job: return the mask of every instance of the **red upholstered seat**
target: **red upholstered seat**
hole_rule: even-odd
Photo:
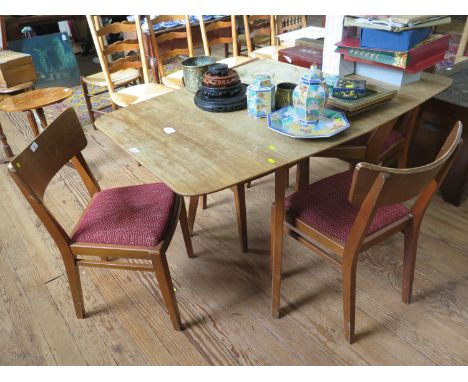
[[[391,130],[385,139],[383,147],[382,152],[384,152],[390,148],[393,145],[400,140],[404,138],[402,134],[400,132],[393,130]],[[355,146],[365,146],[370,136],[370,133],[368,133],[351,140],[341,145],[344,146],[350,146],[348,145]]]
[[[323,234],[343,242],[347,240],[359,209],[349,202],[348,197],[353,174],[353,170],[349,170],[326,178],[314,183],[291,195],[285,199],[286,214],[287,218],[296,218]],[[373,233],[407,215],[410,211],[401,204],[396,204],[379,208],[374,219],[369,228],[368,234]]]
[[[72,237],[72,242],[81,242],[152,247],[160,242],[166,231],[173,209],[175,201],[175,193],[163,183],[154,184],[148,184],[108,189],[95,194],[87,210],[80,220]]]

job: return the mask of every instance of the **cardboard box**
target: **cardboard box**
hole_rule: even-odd
[[[426,28],[418,28],[401,32],[392,32],[380,30],[365,28],[361,29],[361,39],[360,48],[367,48],[398,51],[407,51],[414,47],[417,44],[421,42],[429,36],[433,30],[430,26]]]
[[[388,67],[383,67],[375,65],[357,62],[356,61],[355,72],[356,74],[371,78],[393,85],[397,86],[401,86],[415,82],[421,79],[421,72],[413,73],[409,73],[400,69],[395,69]]]
[[[298,46],[311,48],[314,49],[322,49],[323,51],[324,40],[322,39],[313,39],[305,37],[295,40],[295,46],[298,47]]]
[[[4,88],[8,88],[30,81],[35,81],[37,77],[31,55],[7,50],[0,50],[0,87]]]

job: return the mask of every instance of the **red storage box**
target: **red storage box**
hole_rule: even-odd
[[[278,59],[279,61],[303,67],[308,68],[313,65],[317,65],[321,69],[322,63],[323,49],[306,47],[304,46],[297,46],[293,47],[282,49],[278,51]]]

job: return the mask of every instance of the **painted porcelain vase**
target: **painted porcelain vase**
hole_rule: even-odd
[[[275,98],[275,86],[271,82],[271,76],[267,74],[260,74],[255,76],[251,84],[247,88],[247,104],[248,114],[256,118],[263,118],[265,117],[274,110]]]
[[[317,122],[323,110],[328,97],[328,89],[326,84],[323,79],[321,70],[318,69],[317,66],[311,66],[310,70],[301,77],[298,84],[293,91],[293,105],[300,123],[304,125],[312,124]]]

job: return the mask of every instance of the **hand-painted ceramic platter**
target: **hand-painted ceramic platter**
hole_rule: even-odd
[[[267,119],[269,128],[281,134],[294,138],[303,138],[310,139],[331,137],[347,129],[350,125],[344,113],[325,108],[316,124],[303,125],[299,123],[294,108],[290,106],[286,106],[268,115]]]

